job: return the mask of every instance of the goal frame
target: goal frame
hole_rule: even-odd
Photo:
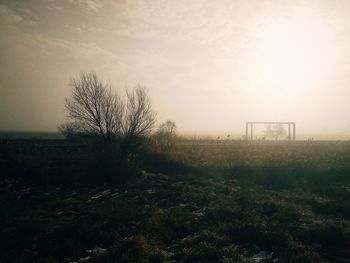
[[[288,141],[292,141],[291,140],[295,141],[296,139],[296,123],[294,122],[246,122],[246,140],[254,140],[253,134],[254,130],[254,125],[263,125],[261,124],[268,125],[275,124],[288,125]]]

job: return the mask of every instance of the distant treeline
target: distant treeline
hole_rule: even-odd
[[[0,139],[64,139],[64,137],[61,133],[57,132],[39,132],[41,131],[36,132],[32,132],[6,131],[2,131],[4,132],[0,132]]]

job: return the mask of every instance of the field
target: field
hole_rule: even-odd
[[[2,140],[0,146],[0,163],[2,171],[0,186],[1,204],[0,262],[350,262],[350,141],[319,142],[315,141],[278,142],[214,141],[195,140],[178,142],[174,147],[166,149],[145,149],[139,154],[132,170],[114,170],[113,161],[89,144],[73,143],[62,140]],[[122,173],[131,179],[123,182],[111,180],[111,176]]]

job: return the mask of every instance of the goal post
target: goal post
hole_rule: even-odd
[[[287,137],[289,141],[291,140],[295,141],[296,137],[296,123],[294,122],[246,122],[246,140],[254,140],[253,133],[254,135],[254,125],[287,125],[288,127],[288,137]]]

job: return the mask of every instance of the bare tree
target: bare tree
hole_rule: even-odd
[[[175,145],[176,139],[176,123],[170,120],[166,120],[168,121],[161,123],[158,127],[158,128],[153,137],[154,138],[156,143],[164,150],[170,149]]]
[[[105,138],[119,137],[125,152],[128,152],[132,143],[135,139],[149,134],[154,125],[156,115],[152,109],[151,102],[144,87],[138,86],[131,90],[126,90],[126,100],[124,103],[117,93],[113,92],[110,85],[102,82],[95,73],[84,73],[77,79],[71,80],[72,94],[70,98],[66,99],[65,106],[70,122],[59,127],[63,134],[71,134],[75,132],[82,134],[87,133],[100,135]]]
[[[85,132],[99,134],[106,139],[120,134],[122,130],[122,123],[124,107],[123,103],[117,93],[113,92],[109,84],[104,83],[98,79],[97,75],[93,73],[83,73],[79,79],[74,79],[71,81],[72,91],[72,97],[66,100],[65,105],[69,118],[74,125],[70,126]]]
[[[285,136],[286,134],[286,132],[282,124],[277,124],[272,127],[270,126],[272,125],[267,126],[266,130],[265,131],[265,137],[271,137],[275,139],[276,140]]]
[[[159,134],[163,134],[166,135],[170,137],[172,137],[176,136],[176,126],[175,122],[171,121],[172,120],[167,120],[167,121],[160,124],[157,130],[158,135]]]
[[[132,90],[126,90],[127,99],[125,107],[125,113],[123,125],[123,132],[126,142],[128,142],[134,138],[142,136],[149,134],[153,127],[154,127],[156,114],[152,109],[150,99],[146,92],[146,88],[138,86]]]

